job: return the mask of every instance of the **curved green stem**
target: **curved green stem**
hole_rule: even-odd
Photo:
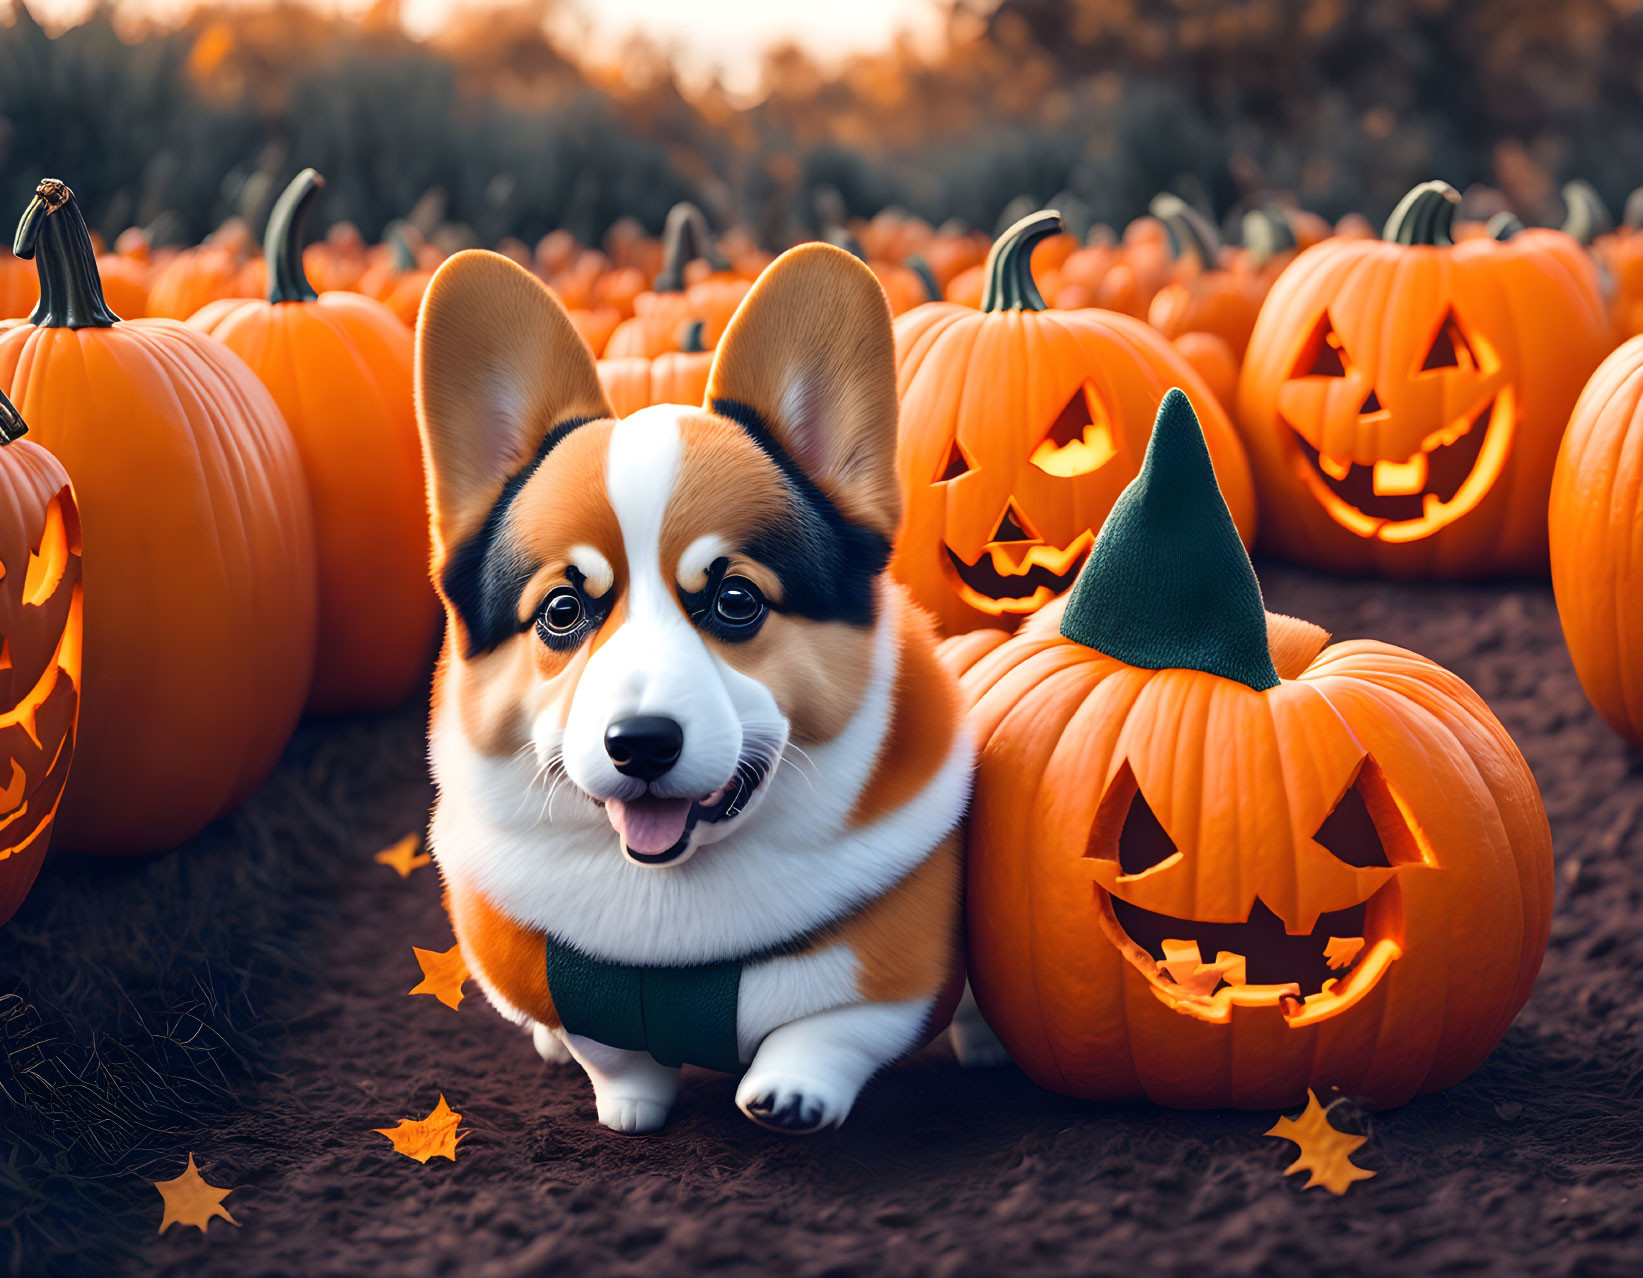
[[[1589,246],[1596,238],[1613,230],[1613,219],[1601,197],[1592,185],[1584,180],[1574,179],[1560,189],[1566,208],[1566,217],[1562,229],[1584,246]]]
[[[700,319],[691,319],[685,323],[680,332],[679,349],[681,353],[703,353],[707,349],[704,342],[705,322]]]
[[[0,390],[0,445],[8,445],[16,441],[27,433],[27,427],[21,416],[4,392]]]
[[[32,324],[41,327],[80,329],[112,326],[121,320],[106,304],[90,234],[72,190],[58,179],[46,179],[37,186],[35,196],[21,217],[12,248],[17,257],[35,260],[40,289],[40,301],[29,318]]]
[[[1627,199],[1623,212],[1623,224],[1626,228],[1634,230],[1643,229],[1643,187],[1639,187],[1631,192]]]
[[[944,299],[940,285],[927,261],[921,255],[913,254],[906,258],[904,265],[918,276],[927,294],[927,300],[938,301]]]
[[[669,210],[662,236],[664,255],[662,268],[653,281],[652,290],[659,293],[676,293],[685,291],[685,267],[698,257],[706,260],[714,271],[728,270],[728,264],[718,251],[704,215],[696,205],[687,201],[682,201]]]
[[[1278,255],[1297,249],[1298,242],[1289,218],[1279,209],[1251,209],[1242,214],[1241,229],[1243,243],[1259,265],[1264,265]]]
[[[1525,230],[1525,225],[1516,214],[1508,210],[1504,210],[1492,216],[1485,225],[1486,236],[1497,241],[1504,242]]]
[[[264,238],[264,251],[268,274],[268,301],[274,304],[317,300],[319,295],[306,277],[302,259],[303,236],[314,199],[325,184],[323,177],[310,167],[297,175],[280,196],[271,213]]]
[[[399,219],[389,223],[384,233],[384,240],[388,249],[391,268],[397,274],[405,274],[418,268],[419,262],[407,231],[410,224]]]
[[[1161,193],[1150,202],[1149,211],[1163,224],[1174,256],[1178,258],[1189,252],[1196,255],[1205,270],[1215,269],[1219,261],[1219,237],[1214,227],[1205,216],[1179,197],[1169,193]]]
[[[1407,193],[1396,207],[1383,228],[1382,240],[1401,244],[1446,247],[1453,246],[1452,227],[1454,215],[1460,201],[1459,193],[1441,179],[1420,184]]]
[[[1032,275],[1031,260],[1034,249],[1039,242],[1064,230],[1061,214],[1055,210],[1042,210],[1022,218],[1007,229],[991,246],[984,268],[984,289],[981,310],[988,313],[1013,309],[1040,311],[1048,309]]]

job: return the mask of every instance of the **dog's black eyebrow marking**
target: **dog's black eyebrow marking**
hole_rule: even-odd
[[[821,488],[798,465],[777,440],[759,413],[744,402],[720,397],[711,401],[710,410],[736,423],[782,473],[797,497],[801,517],[797,524],[767,527],[757,534],[756,543],[743,549],[775,572],[782,583],[782,601],[777,611],[794,613],[818,621],[840,621],[857,626],[872,626],[878,612],[872,581],[886,569],[891,553],[891,543],[879,533],[850,523]]]
[[[569,418],[549,430],[529,460],[508,477],[480,529],[452,553],[441,576],[442,589],[463,622],[467,637],[464,655],[470,659],[491,650],[534,624],[529,620],[522,622],[517,617],[517,596],[531,575],[531,566],[506,553],[500,543],[503,524],[520,491],[541,466],[553,449],[575,430],[596,418]]]

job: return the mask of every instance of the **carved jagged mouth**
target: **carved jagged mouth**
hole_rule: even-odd
[[[1215,923],[1179,919],[1148,911],[1098,889],[1102,927],[1131,964],[1146,976],[1155,994],[1171,1008],[1208,1021],[1226,1022],[1234,1006],[1278,1008],[1292,1027],[1334,1016],[1363,997],[1401,954],[1402,911],[1395,880],[1378,889],[1367,901],[1344,910],[1321,914],[1308,934],[1290,935],[1279,918],[1258,898],[1245,922]]]
[[[1031,613],[1071,587],[1083,565],[1095,538],[1092,533],[1084,532],[1065,549],[1038,543],[991,544],[974,564],[968,564],[949,547],[944,548],[962,598],[983,611],[994,613]]]
[[[1475,413],[1428,437],[1412,457],[1403,461],[1383,460],[1367,465],[1325,456],[1298,431],[1293,431],[1303,459],[1302,475],[1323,504],[1339,521],[1361,535],[1395,541],[1424,536],[1473,509],[1499,478],[1510,444],[1510,409],[1496,396]]]

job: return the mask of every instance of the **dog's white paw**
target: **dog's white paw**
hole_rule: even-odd
[[[541,1059],[546,1063],[552,1065],[562,1065],[571,1063],[573,1058],[568,1048],[560,1037],[545,1025],[538,1023],[533,1027],[532,1036],[534,1048]]]
[[[744,1114],[764,1127],[790,1134],[806,1134],[842,1124],[853,1106],[856,1092],[811,1079],[794,1078],[756,1068],[745,1076],[737,1090],[736,1103]]]
[[[975,1069],[1004,1067],[1012,1062],[1008,1053],[992,1029],[980,1017],[972,1019],[955,1020],[949,1030],[949,1039],[959,1064],[965,1068]]]
[[[651,1099],[598,1095],[597,1100],[597,1116],[600,1123],[616,1132],[636,1135],[656,1132],[664,1126],[669,1114],[669,1106]]]

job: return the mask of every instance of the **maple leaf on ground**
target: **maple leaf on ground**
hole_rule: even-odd
[[[1326,1111],[1309,1088],[1307,1106],[1299,1118],[1280,1117],[1266,1135],[1291,1141],[1300,1149],[1299,1157],[1282,1172],[1286,1176],[1302,1171],[1311,1172],[1305,1188],[1321,1185],[1338,1196],[1344,1194],[1353,1182],[1373,1177],[1377,1173],[1351,1163],[1350,1157],[1368,1138],[1344,1132],[1330,1124]]]
[[[425,978],[408,992],[412,995],[429,994],[453,1010],[457,1010],[463,996],[462,987],[471,974],[458,944],[443,953],[412,946],[413,952]]]
[[[431,863],[431,855],[420,851],[421,835],[410,834],[390,847],[376,853],[373,859],[378,863],[391,867],[403,878],[408,877],[414,870]]]
[[[424,1164],[438,1155],[455,1162],[456,1146],[467,1133],[458,1133],[457,1128],[462,1116],[450,1110],[442,1093],[437,1105],[425,1120],[401,1120],[394,1129],[370,1129],[388,1138],[397,1151]]]
[[[158,1231],[161,1235],[173,1224],[193,1225],[204,1232],[212,1218],[219,1217],[238,1227],[238,1223],[222,1205],[222,1201],[232,1190],[208,1185],[201,1176],[190,1152],[186,1169],[177,1178],[153,1183],[164,1199],[164,1214]]]

